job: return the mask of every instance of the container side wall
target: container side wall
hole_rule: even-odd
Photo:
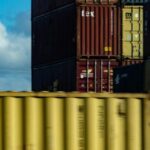
[[[89,91],[102,92],[112,92],[113,88],[113,69],[118,66],[119,63],[115,60],[97,59],[96,60],[90,59],[81,60],[77,62],[77,75],[76,79],[77,85],[77,91],[85,92]]]
[[[75,15],[76,17],[76,12],[75,5],[70,5],[50,13],[51,14],[40,17],[36,20],[32,22],[32,30],[33,28],[32,35],[32,65],[33,67],[47,64],[51,64],[61,60],[69,58],[75,56],[76,52],[75,50],[76,48],[75,40],[76,24],[75,25],[76,20]]]
[[[77,49],[77,56],[80,57],[91,57],[95,56],[97,57],[103,56],[107,57],[110,56],[116,57],[120,55],[120,8],[115,6],[116,5],[81,5],[77,7],[77,23]]]
[[[122,55],[124,58],[141,59],[143,58],[143,6],[124,6],[126,7],[122,8]]]

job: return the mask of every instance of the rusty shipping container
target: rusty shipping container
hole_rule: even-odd
[[[60,60],[74,56],[75,56],[76,51],[75,47],[76,47],[75,41],[76,23],[75,15],[76,17],[76,9],[74,4],[73,4],[71,5],[70,5],[50,13],[50,14],[44,16],[39,18],[32,22],[32,66],[42,65],[43,64],[47,64]]]
[[[61,61],[61,62],[43,67],[39,68],[33,68],[32,73],[33,79],[32,86],[33,90],[40,91],[40,90],[61,91],[79,91],[83,92],[90,91],[100,92],[109,91],[111,92],[113,89],[113,80],[112,82],[113,76],[113,68],[117,67],[119,64],[119,62],[115,60],[99,59],[83,59],[81,60],[71,59],[69,60]]]
[[[120,55],[120,36],[121,32],[120,25],[121,17],[120,12],[120,8],[115,5],[79,5],[77,9],[77,56],[80,57],[86,56],[87,57],[97,56],[116,57]]]
[[[47,150],[51,149],[60,150],[97,150],[101,149],[114,150],[150,150],[150,128],[149,124],[150,120],[150,99],[149,94],[121,94],[99,93],[83,93],[73,92],[69,93],[61,92],[52,93],[46,92],[0,92],[0,144],[0,150],[15,150],[17,149],[22,150],[26,149],[33,150]]]
[[[35,18],[40,16],[45,15],[45,14],[55,10],[55,9],[59,9],[61,7],[65,7],[63,6],[68,5],[75,2],[74,0],[32,0],[32,19],[36,19]]]
[[[76,2],[78,5],[85,4],[114,4],[118,3],[118,0],[76,0]]]

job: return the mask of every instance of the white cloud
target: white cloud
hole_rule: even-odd
[[[8,32],[8,31],[4,25],[0,21],[0,90],[4,90],[2,89],[9,90],[30,90],[30,77],[31,57],[31,40],[30,36],[24,36],[23,34],[19,34],[12,32]]]

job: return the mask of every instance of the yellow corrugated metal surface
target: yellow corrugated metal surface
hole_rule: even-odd
[[[8,150],[18,150],[23,149],[23,110],[22,112],[23,107],[22,102],[20,98],[10,97],[6,97],[4,98],[3,111],[4,116],[3,119],[3,138],[4,141],[3,146],[4,146],[3,149]]]
[[[76,98],[67,98],[66,101],[66,149],[69,150],[85,150],[85,108],[84,99]]]
[[[46,98],[45,103],[46,110],[45,108],[46,114],[45,118],[46,120],[46,129],[45,127],[46,133],[46,150],[65,150],[65,134],[64,129],[65,131],[64,124],[65,126],[64,109],[64,100],[63,100],[59,98]]]
[[[127,150],[150,150],[150,94],[125,94],[93,93],[65,93],[61,92],[55,93],[41,92],[37,93],[31,92],[22,92],[18,93],[8,92],[0,92],[0,150],[72,150]]]
[[[114,98],[108,98],[107,101],[106,109],[107,111],[107,117],[106,115],[107,121],[107,150],[126,150],[126,127],[125,129],[126,121],[125,123],[126,115],[126,109],[125,100]]]
[[[85,121],[87,128],[86,127],[87,132],[86,136],[87,138],[86,145],[87,149],[85,150],[105,150],[105,141],[106,143],[105,136],[106,122],[105,118],[106,114],[105,107],[105,103],[104,99],[92,98],[88,98],[86,101],[86,123]]]
[[[138,59],[143,57],[143,17],[143,6],[137,6],[133,5],[131,6],[124,6],[122,9],[122,39],[122,54],[124,57]]]
[[[143,136],[144,140],[143,138],[144,142],[144,150],[150,150],[150,98],[146,99],[144,101],[144,111],[143,116],[144,122],[143,120],[144,126],[144,132],[143,130],[144,134],[144,138]]]

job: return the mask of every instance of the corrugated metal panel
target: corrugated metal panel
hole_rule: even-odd
[[[127,117],[128,115],[127,120],[127,149],[130,150],[143,150],[142,145],[142,129],[141,131],[142,127],[142,112],[141,101],[137,98],[128,98],[127,101]]]
[[[87,134],[86,134],[88,138],[86,144],[87,150],[105,150],[106,146],[105,144],[106,140],[106,132],[105,134],[106,128],[106,116],[105,103],[104,99],[92,98],[88,98],[86,101],[86,113],[87,111],[86,120],[87,130]]]
[[[143,6],[124,6],[122,9],[122,39],[122,53],[123,57],[135,59],[138,59],[143,58]]]
[[[4,120],[0,122],[2,132],[1,133],[0,143],[5,144],[0,150],[21,150],[25,149],[30,150],[48,150],[54,148],[64,150],[100,150],[98,148],[110,150],[149,150],[150,126],[149,127],[150,119],[150,98],[149,94],[120,94],[98,93],[78,93],[74,92],[70,93],[58,92],[59,93],[37,92],[22,92],[18,93],[10,92],[0,92],[0,105],[4,112],[0,114],[0,120]],[[58,144],[62,145],[59,148]],[[88,143],[89,139],[91,143]]]
[[[126,114],[127,116],[126,109],[127,105],[125,100],[123,99],[109,98],[108,100],[107,98],[107,103],[106,107],[107,115],[106,117],[107,121],[107,132],[106,130],[107,136],[107,149],[110,150],[117,150],[121,149],[122,150],[126,150],[126,137],[127,139],[126,130]]]
[[[45,106],[45,110],[46,114],[45,119],[46,119],[45,123],[46,137],[46,150],[54,149],[55,150],[65,150],[65,131],[65,124],[64,122],[65,118],[64,113],[65,109],[64,105],[65,106],[64,100],[63,100],[59,98],[49,98],[47,97],[44,104]]]
[[[5,97],[4,100],[2,108],[3,108],[3,115],[4,113],[3,122],[3,132],[2,130],[3,136],[3,149],[8,150],[24,149],[23,148],[23,114],[23,107],[22,102],[23,102],[21,98],[9,97]]]
[[[75,47],[75,37],[76,17],[75,19],[76,12],[75,5],[73,4],[52,12],[48,15],[46,15],[42,17],[40,17],[32,22],[32,65],[35,66],[40,65],[53,63],[59,60],[60,60],[75,56],[76,52]]]
[[[88,56],[86,57],[93,56],[116,56],[120,55],[120,32],[121,34],[120,27],[120,8],[114,5],[79,5],[77,9],[77,37],[77,56],[79,57]]]
[[[81,60],[77,62],[77,74],[76,83],[77,85],[76,90],[79,91],[83,92],[90,91],[101,92],[105,92],[107,91],[112,92],[113,90],[113,69],[119,65],[119,64],[120,63],[115,60],[100,59],[92,60],[89,59],[85,60]]]

